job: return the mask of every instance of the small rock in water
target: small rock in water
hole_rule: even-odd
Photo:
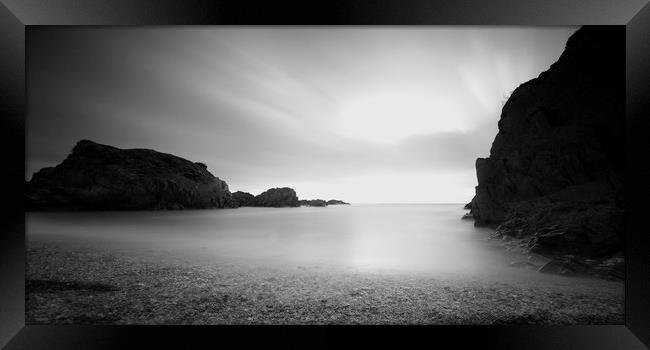
[[[514,261],[509,263],[509,266],[514,267],[534,268],[536,268],[539,266],[528,261]]]
[[[544,273],[553,273],[565,275],[572,275],[585,272],[585,267],[577,260],[572,256],[566,256],[564,260],[555,259],[547,263],[541,267],[538,271]]]
[[[538,269],[539,272],[546,273],[560,273],[562,269],[562,264],[556,261],[550,261]]]

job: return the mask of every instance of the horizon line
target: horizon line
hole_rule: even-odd
[[[436,204],[434,205],[443,204],[459,204],[463,205],[468,204],[465,202],[350,202],[350,204]]]

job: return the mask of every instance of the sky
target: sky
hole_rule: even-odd
[[[28,37],[28,86],[26,179],[39,169],[61,163],[78,140],[87,139],[121,148],[148,148],[207,164],[209,172],[226,181],[231,191],[240,190],[256,194],[273,187],[293,187],[301,199],[340,199],[354,203],[466,203],[474,196],[476,158],[488,156],[504,101],[517,86],[537,76],[557,60],[575,27],[472,27],[448,26],[394,27],[171,27],[145,28],[31,27]]]

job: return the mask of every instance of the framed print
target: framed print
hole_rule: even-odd
[[[0,343],[8,349],[49,348],[197,347],[226,339],[245,345],[332,347],[342,343],[413,345],[424,340],[463,348],[642,349],[650,344],[648,236],[642,222],[648,195],[643,166],[647,130],[649,9],[644,0],[616,5],[602,1],[533,3],[425,2],[268,3],[257,6],[222,2],[2,1],[2,141],[4,190]]]

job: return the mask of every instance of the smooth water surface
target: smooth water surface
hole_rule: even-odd
[[[460,220],[465,211],[462,204],[379,204],[340,206],[287,208],[247,208],[208,210],[120,212],[27,213],[27,240],[91,246],[124,252],[190,261],[205,261],[237,263],[259,266],[301,266],[347,268],[378,271],[425,272],[471,275],[497,279],[518,269],[507,266],[510,261],[526,258],[506,251],[486,239],[491,230],[483,228],[474,228],[472,220]]]

